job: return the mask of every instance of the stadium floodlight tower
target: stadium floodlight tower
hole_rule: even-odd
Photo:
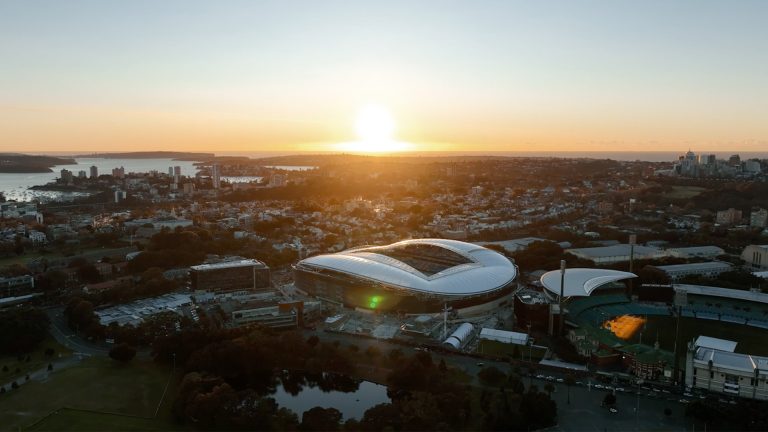
[[[563,327],[563,307],[564,287],[565,279],[566,261],[561,259],[560,264],[560,294],[558,300],[559,317],[558,318],[558,337],[562,337]]]

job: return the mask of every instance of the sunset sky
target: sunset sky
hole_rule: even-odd
[[[366,106],[384,107],[395,121],[394,136],[418,150],[498,151],[541,150],[725,150],[768,151],[768,1],[463,1],[245,1],[136,0],[52,1],[0,0],[0,151],[111,151],[126,150],[255,151],[334,150],[337,143],[356,140],[356,118]]]

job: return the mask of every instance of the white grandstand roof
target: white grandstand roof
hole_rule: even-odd
[[[705,336],[699,336],[696,340],[694,344],[697,347],[712,348],[721,351],[730,352],[734,352],[737,344],[737,342],[733,341],[716,338]]]
[[[418,239],[402,241],[386,247],[389,248],[419,244],[439,247],[456,253],[466,258],[469,262],[449,267],[430,276],[399,260],[376,252],[376,247],[356,248],[334,254],[319,255],[302,260],[299,264],[341,272],[388,285],[425,293],[450,296],[461,296],[481,294],[494,291],[512,282],[517,274],[516,267],[504,256],[496,252],[478,245],[448,239]]]
[[[563,293],[564,297],[589,296],[597,288],[608,283],[631,278],[637,277],[634,273],[606,269],[588,268],[574,268],[565,270],[564,286]],[[546,273],[542,276],[540,280],[543,286],[549,291],[560,296],[561,275],[560,270],[554,270]]]
[[[676,291],[683,291],[689,294],[718,297],[722,297],[732,299],[742,300],[768,304],[768,294],[764,294],[760,292],[750,291],[708,286],[683,284],[674,284],[672,288]]]
[[[222,269],[231,268],[243,267],[248,266],[264,266],[264,264],[257,260],[253,259],[243,259],[241,260],[225,261],[217,263],[205,264],[197,265],[189,267],[194,270],[201,271]]]

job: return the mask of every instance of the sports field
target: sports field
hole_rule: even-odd
[[[160,407],[157,419],[153,419],[169,377],[169,369],[147,361],[135,361],[125,365],[106,358],[90,358],[74,366],[54,371],[45,381],[32,381],[0,396],[0,424],[4,430],[120,430],[175,429],[175,425],[171,422],[170,407],[178,376],[171,379],[166,399]]]

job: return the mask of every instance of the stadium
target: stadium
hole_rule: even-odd
[[[353,308],[411,314],[436,313],[447,307],[463,315],[483,313],[511,301],[510,295],[516,286],[515,280],[518,272],[514,264],[501,254],[478,245],[453,240],[439,239],[418,239],[403,241],[386,246],[360,247],[333,254],[319,255],[302,260],[294,266],[294,280],[298,289],[325,301]]]

